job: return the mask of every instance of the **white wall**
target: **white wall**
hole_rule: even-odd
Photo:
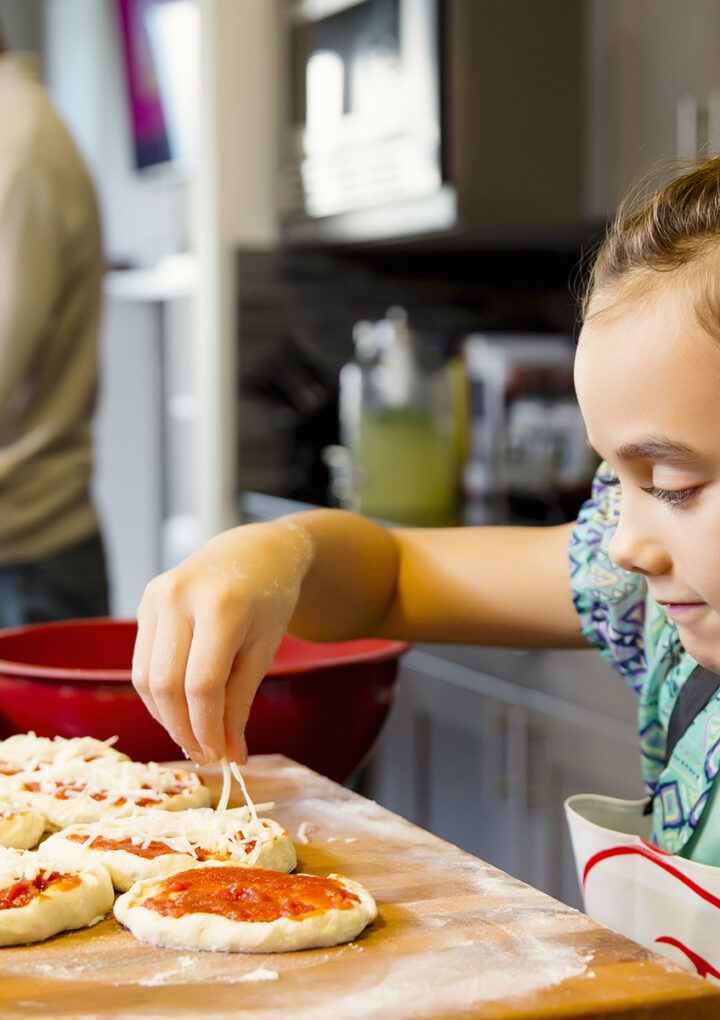
[[[277,0],[199,0],[202,17],[201,91],[202,97],[201,152],[195,185],[195,232],[200,268],[200,280],[197,300],[196,375],[201,413],[196,434],[199,536],[203,541],[237,521],[236,499],[240,481],[236,476],[237,450],[237,371],[242,323],[237,319],[235,250],[241,245],[272,246],[277,238],[275,183],[277,125]]]
[[[45,29],[46,79],[59,109],[72,131],[92,171],[100,199],[106,250],[109,260],[151,265],[164,255],[180,250],[187,241],[189,186],[174,170],[162,169],[157,172],[139,173],[134,166],[116,9],[113,0],[45,0]]]
[[[228,244],[271,246],[277,241],[276,195],[278,79],[279,45],[277,29],[279,0],[200,0],[204,31],[203,66],[203,109],[207,115],[205,121],[204,170],[214,178],[212,185],[221,214],[217,235]]]
[[[185,248],[195,229],[189,220],[193,200],[189,181],[172,171],[137,173],[133,163],[120,45],[114,0],[44,0],[44,32],[47,81],[57,104],[90,165],[100,195],[108,255],[148,266],[164,255]],[[272,244],[276,238],[275,197],[277,70],[276,24],[278,0],[199,0],[204,48],[201,58],[201,115],[200,216],[212,218],[212,228],[224,242],[246,244]],[[0,11],[13,4],[37,8],[39,0],[0,0]],[[40,34],[36,18],[33,32]]]

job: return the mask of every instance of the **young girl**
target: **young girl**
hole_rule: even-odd
[[[678,695],[698,663],[720,673],[720,156],[666,185],[644,209],[621,212],[598,253],[583,305],[583,324],[576,357],[576,389],[591,445],[602,458],[590,499],[573,524],[543,528],[492,527],[440,529],[388,528],[346,512],[322,509],[228,531],[149,585],[141,604],[133,675],[135,684],[153,714],[198,763],[224,756],[245,761],[243,731],[252,699],[286,629],[311,640],[339,640],[365,636],[516,647],[598,648],[634,688],[639,700],[639,727],[646,783],[653,800],[654,840],[664,849],[720,865],[720,815],[712,811],[713,783],[720,759],[720,696],[713,694],[664,761],[668,723]]]

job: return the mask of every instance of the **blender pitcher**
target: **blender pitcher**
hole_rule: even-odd
[[[353,331],[356,359],[341,369],[339,406],[340,431],[347,467],[345,482],[338,494],[343,507],[388,522],[419,526],[439,526],[459,523],[459,449],[457,404],[451,367],[442,358],[438,347],[410,328],[404,310],[392,307],[382,321],[357,323]]]

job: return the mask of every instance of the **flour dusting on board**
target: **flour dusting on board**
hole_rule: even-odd
[[[544,989],[585,973],[590,957],[569,947],[551,946],[529,938],[526,942],[524,963],[518,964],[517,950],[506,952],[491,949],[487,966],[479,970],[476,950],[469,942],[467,959],[464,965],[457,954],[461,946],[456,945],[442,982],[428,978],[436,952],[421,953],[409,958],[395,957],[380,981],[348,987],[338,991],[332,1001],[318,1001],[311,1006],[297,1005],[293,1010],[293,1020],[367,1020],[367,1016],[382,1016],[384,1020],[412,1020],[436,1016],[447,1006],[448,988],[452,984],[454,1000],[476,1005],[499,1000],[505,1002],[530,996]],[[253,1020],[271,1020],[278,1014],[272,1005],[255,1004],[252,1013]]]
[[[188,972],[192,969],[198,969],[198,956],[187,955],[180,958],[175,965],[159,971],[147,978],[137,981],[137,984],[147,987],[176,983],[178,979],[187,980]],[[231,983],[274,981],[279,979],[279,973],[262,965],[252,970],[235,974],[230,977]],[[223,973],[223,980],[228,981],[227,975]]]
[[[139,986],[148,988],[172,985],[253,983],[279,980],[279,972],[249,958],[237,955],[202,953],[177,953],[148,947],[147,957],[137,957],[125,966],[109,966],[109,961],[100,954],[77,954],[62,952],[59,959],[48,962],[30,954],[23,958],[13,959],[13,975],[49,981],[94,984],[99,980],[113,987]]]
[[[260,967],[241,976],[237,981],[244,982],[271,981],[278,980],[279,976],[278,972],[267,968],[261,965]]]
[[[305,1006],[299,1000],[292,1012],[293,1020],[365,1020],[370,1016],[382,1016],[384,1020],[409,1020],[435,1016],[447,1004],[449,987],[453,988],[453,999],[471,1004],[525,997],[578,975],[595,976],[587,966],[592,956],[557,943],[552,944],[519,934],[504,947],[499,943],[487,943],[480,963],[475,942],[463,940],[455,943],[451,950],[419,951],[405,958],[393,955],[391,967],[370,968],[359,981],[352,978],[327,1001]],[[138,986],[149,988],[182,984],[244,983],[248,986],[278,980],[284,975],[301,979],[304,973],[292,974],[299,962],[279,955],[277,968],[254,964],[237,955],[194,953],[162,953],[163,962],[159,967],[156,951],[151,951],[146,961],[136,959],[123,971],[116,967],[106,976],[113,987]],[[88,969],[67,958],[60,965],[37,961],[32,967],[13,966],[15,972],[59,982],[89,979]],[[275,1020],[279,1013],[272,997],[247,1003],[247,1010],[238,1004],[235,1020]],[[337,949],[338,956],[352,949],[362,950],[362,946],[351,944]],[[442,980],[438,980],[438,956],[442,957]],[[332,966],[333,951],[322,956]]]
[[[169,968],[159,971],[148,977],[138,980],[137,984],[142,986],[149,987],[161,985],[174,982],[180,977],[184,979],[192,968],[195,961],[193,956],[187,955],[178,958]]]
[[[454,947],[452,954],[448,953],[447,968],[442,981],[428,979],[436,953],[421,953],[409,958],[396,958],[381,983],[349,993],[335,1002],[297,1012],[292,1020],[335,1020],[339,1016],[351,1020],[361,1020],[370,1015],[382,1015],[385,1020],[407,1020],[411,1018],[437,1015],[447,1003],[448,987],[452,984],[454,1000],[471,1004],[526,997],[585,972],[589,957],[571,948],[527,939],[524,948],[524,962],[518,962],[517,945],[510,952],[491,945],[486,967],[479,968],[476,948],[469,944]],[[467,954],[466,962],[462,960],[464,950]]]

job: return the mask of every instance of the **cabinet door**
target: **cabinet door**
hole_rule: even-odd
[[[581,902],[562,801],[573,793],[594,792],[630,798],[642,796],[638,747],[613,720],[591,712],[581,713],[582,722],[574,721],[565,701],[545,695],[539,711],[535,694],[522,686],[430,656],[423,656],[421,669],[411,654],[400,672],[397,699],[390,719],[363,778],[362,793],[439,836],[557,898],[579,907]]]
[[[537,868],[532,864],[545,845],[543,804],[530,800],[521,787],[532,767],[540,771],[538,734],[534,731],[532,750],[528,750],[526,720],[521,719],[521,710],[477,688],[459,685],[442,676],[403,666],[400,674],[397,701],[363,781],[362,792],[422,827],[506,871],[533,884],[538,884]],[[539,758],[530,767],[528,754]]]
[[[612,215],[620,198],[640,179],[659,164],[718,148],[718,84],[720,80],[720,7],[715,0],[588,0],[588,203],[591,214],[601,217]]]
[[[547,867],[545,889],[559,900],[582,909],[582,899],[563,805],[566,798],[577,793],[594,793],[626,799],[638,799],[644,796],[639,743],[614,738],[611,734],[546,718],[544,724],[547,753],[544,776],[549,788],[544,800],[547,806]]]
[[[576,0],[445,0],[443,31],[445,39],[444,83],[447,95],[443,149],[446,174],[457,195],[459,226],[484,233],[526,237],[578,224],[582,219],[583,59],[584,4]]]

